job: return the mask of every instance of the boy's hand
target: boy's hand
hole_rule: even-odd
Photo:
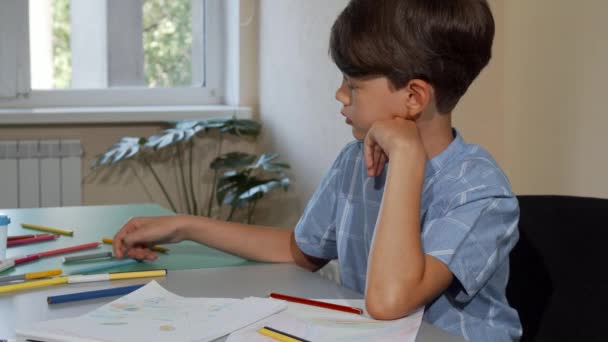
[[[402,154],[409,160],[415,160],[419,158],[422,163],[426,159],[425,154],[421,139],[416,125],[414,121],[405,119],[396,116],[394,119],[378,121],[372,125],[367,134],[364,141],[364,155],[368,176],[374,177],[379,175],[382,171],[386,161],[398,154]]]
[[[148,248],[159,243],[175,243],[181,241],[182,239],[177,232],[178,228],[179,216],[166,216],[162,217],[144,217],[132,218],[124,225],[114,237],[113,242],[113,249],[115,257],[120,259],[126,256],[137,259],[146,260],[155,260],[158,256]]]

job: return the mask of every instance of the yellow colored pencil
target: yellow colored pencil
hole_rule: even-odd
[[[278,341],[285,342],[309,342],[309,341],[278,331],[278,330],[267,327],[263,327],[258,330],[258,332],[264,335],[272,338]]]
[[[152,246],[150,249],[158,252],[165,253],[169,251],[169,249],[161,246]],[[102,242],[106,244],[111,244],[113,243],[113,239],[111,238],[104,238],[103,237]]]
[[[49,270],[45,271],[28,273],[9,276],[0,277],[0,283],[7,283],[15,281],[22,281],[36,279],[45,278],[62,274],[62,269],[55,269],[53,270]]]
[[[0,285],[0,293],[5,293],[15,291],[28,289],[55,285],[62,284],[66,284],[68,281],[68,277],[56,277],[58,278],[53,278],[35,281],[22,282],[22,283],[6,285]]]
[[[163,269],[161,270],[139,271],[132,272],[110,273],[109,278],[110,280],[127,279],[136,278],[151,277],[155,277],[166,276],[167,270]]]
[[[32,229],[42,231],[63,235],[69,236],[73,236],[73,231],[64,229],[50,227],[39,225],[23,223],[20,225],[24,228]]]
[[[55,270],[50,270],[38,272],[25,273],[25,279],[28,280],[44,278],[50,277],[62,274],[62,270],[60,269],[53,269]]]

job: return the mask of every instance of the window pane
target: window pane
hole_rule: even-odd
[[[70,87],[72,70],[71,66],[69,0],[30,0],[29,7],[30,58],[31,70],[31,83],[32,89],[62,89]]]
[[[204,84],[203,25],[203,0],[122,0],[118,1],[96,0],[30,0],[30,28],[31,83],[34,90],[53,89],[103,89],[115,87],[133,87],[164,88],[200,86]]]
[[[192,49],[191,0],[144,0],[143,11],[143,38],[145,62],[144,66],[146,82],[149,87],[164,87],[187,86],[192,85]]]

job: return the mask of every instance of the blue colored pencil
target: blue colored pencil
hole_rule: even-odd
[[[146,284],[139,284],[135,285],[99,290],[89,291],[69,294],[63,295],[51,296],[47,297],[47,304],[55,304],[83,300],[114,296],[122,295],[130,293],[140,288]]]
[[[112,268],[118,267],[135,263],[139,262],[134,259],[125,259],[107,263],[100,265],[82,268],[75,270],[70,272],[70,275],[85,274],[95,272]]]

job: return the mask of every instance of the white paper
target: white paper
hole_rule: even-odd
[[[262,298],[231,299],[221,298],[189,298],[178,296],[166,290],[155,281],[151,281],[144,287],[82,316],[74,318],[53,320],[38,323],[27,329],[17,329],[17,335],[32,338],[36,337],[63,340],[118,341],[211,341],[283,310],[288,306],[284,302],[272,299]]]
[[[226,342],[270,342],[274,340],[261,334],[256,331],[265,325],[310,341],[355,342],[359,341],[374,342],[387,341],[414,342],[422,321],[423,308],[404,318],[391,321],[372,320],[367,314],[361,315],[353,314],[296,303],[288,303],[288,309],[231,334]],[[364,300],[339,300],[317,299],[321,301],[354,307],[364,308]]]

